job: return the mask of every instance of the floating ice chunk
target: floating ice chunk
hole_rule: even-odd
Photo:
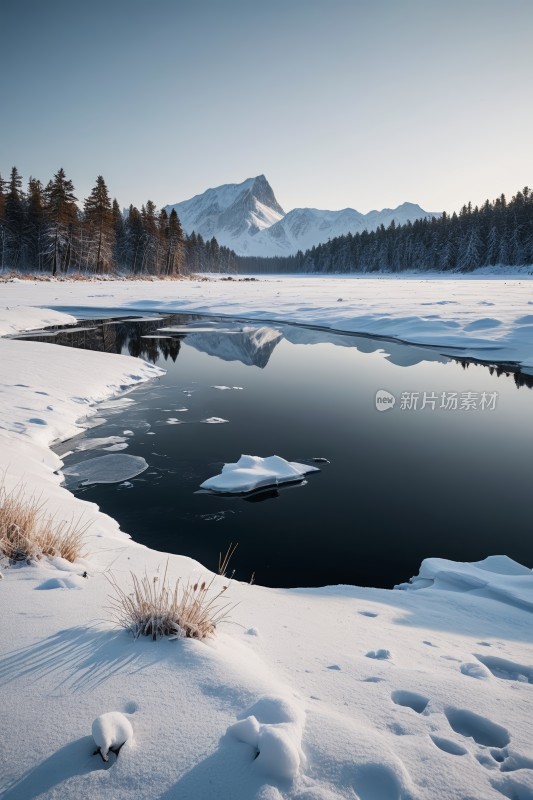
[[[85,439],[76,444],[76,451],[87,451],[89,450],[107,447],[113,445],[125,443],[125,438],[122,436],[108,436],[110,437],[92,438]]]
[[[162,333],[179,334],[216,333],[217,334],[226,334],[240,332],[230,328],[224,329],[225,328],[215,329],[212,327],[193,327],[176,325],[174,326],[162,327],[157,330]]]
[[[67,485],[71,486],[101,483],[119,483],[135,477],[145,471],[148,465],[145,459],[139,456],[120,454],[110,454],[89,459],[74,465],[63,468],[62,473],[66,480]]]
[[[220,424],[230,422],[227,420],[222,418],[216,417],[211,417],[200,421],[203,423],[212,424]]]
[[[263,458],[258,456],[242,455],[238,462],[224,465],[221,473],[203,482],[201,488],[224,493],[243,493],[251,491],[260,487],[273,486],[283,483],[301,481],[306,473],[320,471],[317,467],[287,461],[279,456],[274,456]]]
[[[231,390],[231,387],[223,385],[213,385],[209,388],[211,388],[222,391],[229,390]]]
[[[117,399],[104,402],[98,404],[98,409],[113,410],[121,410],[135,402],[134,400],[130,398],[125,397]]]
[[[173,425],[181,424],[181,421],[177,418],[171,417],[166,420],[166,424]]]
[[[124,442],[125,443],[117,443],[104,448],[103,449],[110,452],[116,452],[121,451],[128,448],[128,444]]]

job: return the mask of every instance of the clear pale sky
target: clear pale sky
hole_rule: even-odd
[[[0,171],[4,178],[15,164],[26,181],[30,174],[46,182],[61,165],[74,183],[79,198],[85,197],[100,173],[122,206],[152,199],[158,206],[183,200],[210,187],[265,173],[285,211],[300,206],[337,209],[350,206],[364,212],[374,208],[393,207],[406,200],[419,203],[427,210],[454,210],[470,199],[475,203],[533,184],[533,0],[194,0],[2,0],[0,60]]]

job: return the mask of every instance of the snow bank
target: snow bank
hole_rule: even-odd
[[[77,322],[76,317],[65,313],[49,309],[45,309],[21,306],[15,306],[11,307],[2,307],[0,315],[0,336],[56,325],[64,325]],[[6,287],[4,283],[2,290]]]
[[[278,456],[274,456],[263,458],[258,456],[242,455],[237,463],[226,463],[223,467],[221,473],[203,482],[201,488],[221,493],[243,493],[250,492],[261,487],[274,486],[286,483],[301,481],[306,474],[319,471],[318,468],[293,462],[289,462]]]
[[[397,588],[408,590],[426,589],[430,587],[443,591],[471,593],[521,608],[533,611],[533,572],[526,567],[517,563],[506,556],[490,556],[481,561],[472,563],[459,563],[439,558],[428,558],[423,561],[418,576],[412,578],[409,583],[400,584]]]

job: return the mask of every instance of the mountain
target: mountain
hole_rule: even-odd
[[[337,211],[302,208],[294,209],[286,214],[277,201],[270,185],[264,175],[246,180],[240,184],[230,184],[211,189],[188,200],[165,207],[168,213],[175,209],[186,232],[190,234],[194,230],[206,239],[215,237],[220,244],[231,248],[240,256],[287,256],[302,251],[341,235],[375,230],[381,225],[388,227],[392,221],[400,224],[431,216],[440,216],[440,212],[428,212],[416,204],[406,202],[394,209],[373,210],[365,214],[350,208]]]
[[[261,231],[270,227],[285,216],[285,212],[278,203],[270,186],[264,175],[246,180],[239,184],[229,184],[210,189],[188,200],[166,207],[168,214],[174,208],[180,219],[182,226],[187,233],[194,231],[201,234],[206,240],[215,237],[220,244],[231,248],[240,254],[246,254],[248,241]]]

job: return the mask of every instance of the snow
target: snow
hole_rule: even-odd
[[[272,486],[290,482],[301,481],[306,474],[319,471],[318,468],[293,462],[289,462],[276,455],[264,458],[258,456],[242,455],[236,463],[224,463],[221,473],[203,482],[201,488],[223,493],[246,493],[261,487]]]
[[[492,800],[533,798],[533,649],[531,635],[533,594],[532,571],[496,553],[476,564],[460,564],[429,556],[405,591],[342,586],[282,590],[231,581],[227,598],[236,605],[228,622],[207,642],[135,639],[112,624],[109,612],[109,573],[128,591],[132,573],[159,579],[167,567],[169,580],[209,578],[208,570],[185,556],[161,554],[135,543],[93,504],[72,496],[60,482],[61,461],[49,445],[78,434],[99,416],[99,403],[122,397],[138,382],[157,378],[158,369],[132,357],[70,349],[45,343],[0,339],[0,470],[9,489],[17,485],[46,502],[58,521],[81,517],[88,526],[86,556],[73,565],[58,558],[12,568],[2,566],[0,648],[0,794],[4,800],[90,800],[104,796],[119,800],[356,800]],[[467,347],[474,347],[465,325],[487,315],[483,303],[493,303],[490,314],[502,324],[483,333],[492,356],[513,353],[525,361],[532,355],[515,334],[515,321],[531,311],[528,280],[320,279],[297,278],[249,283],[190,282],[168,285],[105,282],[109,306],[140,310],[177,308],[294,321],[351,331],[371,320],[377,331],[385,319],[389,333],[406,315],[418,319],[416,335],[422,339],[434,333],[432,318],[423,316],[424,303],[431,302],[441,320],[458,322],[454,335]],[[23,282],[2,285],[2,302],[11,306],[59,305],[70,308],[101,303],[91,284]],[[110,712],[125,716],[135,736],[107,765],[94,753],[91,721]],[[1,330],[45,325],[51,311],[30,308],[14,317],[0,308]],[[215,586],[222,588],[229,581],[215,576]],[[428,557],[435,546],[428,531]],[[354,536],[372,535],[354,528]],[[450,344],[443,335],[438,348]]]
[[[25,330],[32,330],[48,326],[76,323],[77,319],[72,315],[49,309],[38,309],[16,305],[9,307],[3,307],[0,322],[0,335],[3,336]]]

